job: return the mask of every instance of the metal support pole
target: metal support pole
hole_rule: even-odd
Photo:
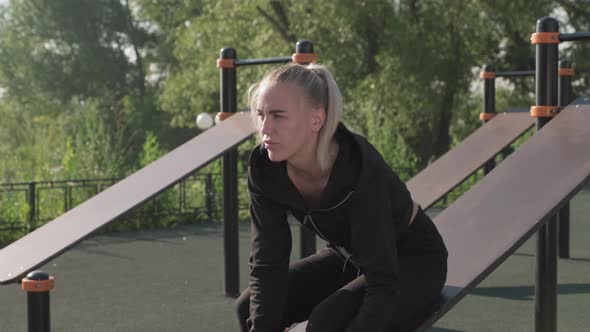
[[[483,113],[481,117],[482,125],[488,122],[491,118],[496,113],[495,106],[495,67],[490,64],[483,67],[482,77],[484,81],[483,108]],[[494,156],[484,164],[484,174],[488,174],[495,166],[495,156]]]
[[[50,297],[49,292],[54,286],[54,279],[44,272],[40,271],[34,271],[29,273],[26,278],[21,281],[21,288],[27,292],[28,318],[28,332],[50,332]]]
[[[67,183],[66,182],[64,189],[64,213],[70,210],[71,194],[71,186]]]
[[[179,209],[180,213],[183,213],[185,209],[185,191],[186,183],[188,180],[188,178],[186,178],[178,184],[179,186],[179,193],[178,197],[179,203]]]
[[[535,292],[536,297],[535,316],[535,332],[557,332],[557,326],[557,216],[552,216],[540,229],[537,235],[537,253],[536,258],[537,262]],[[558,43],[536,43],[536,106],[556,106],[558,102],[557,97],[558,49]],[[537,33],[551,32],[555,33],[559,31],[558,21],[550,17],[543,17],[537,21]],[[552,118],[548,117],[537,117],[536,125],[538,131]]]
[[[558,228],[559,237],[558,241],[559,245],[559,258],[570,258],[570,205],[568,200],[560,210],[558,215],[558,219],[559,229]]]
[[[33,231],[35,223],[36,207],[36,183],[34,182],[30,182],[29,185],[29,192],[28,190],[29,198],[28,196],[29,211],[27,227],[27,232]]]
[[[302,225],[300,227],[300,254],[301,258],[309,256],[316,253],[316,234]],[[314,52],[313,45],[311,41],[303,40],[296,43],[295,52],[298,54],[306,54],[304,53],[313,54]],[[301,64],[306,64],[305,62]]]
[[[572,82],[573,71],[571,64],[567,61],[563,60],[559,62],[558,99],[558,105],[563,107],[569,104],[573,99],[571,82]],[[569,202],[566,202],[559,212],[558,218],[559,227],[558,231],[559,235],[559,239],[558,241],[559,245],[558,249],[560,258],[570,258],[570,207]]]
[[[205,205],[207,213],[207,217],[211,223],[213,217],[214,203],[214,195],[212,175],[211,173],[207,173],[205,177]]]
[[[235,297],[239,296],[240,292],[239,285],[239,266],[238,193],[237,163],[238,157],[237,148],[232,148],[223,155],[223,184],[224,190],[223,194],[224,210],[224,247],[225,269],[225,282],[224,289],[226,296]],[[237,112],[237,88],[236,69],[234,65],[225,65],[220,67],[220,96],[221,114],[226,115]],[[220,53],[220,60],[225,60],[231,64],[236,58],[236,51],[232,48],[223,48]]]

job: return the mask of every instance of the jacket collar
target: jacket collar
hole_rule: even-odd
[[[374,149],[364,137],[350,131],[344,124],[340,122],[335,133],[340,145],[338,155],[327,185],[321,197],[320,208],[326,208],[348,195],[351,187],[355,191],[359,191],[370,175],[371,164],[375,163]],[[288,177],[286,165],[286,161],[276,162],[269,161],[267,150],[258,144],[251,152],[249,162],[251,180],[264,192],[267,197],[280,204],[292,208],[305,210],[305,204],[302,197]]]

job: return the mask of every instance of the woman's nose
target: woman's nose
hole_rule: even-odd
[[[261,121],[260,133],[264,135],[269,134],[271,133],[272,129],[271,121],[269,121],[269,117],[264,117],[266,118]]]

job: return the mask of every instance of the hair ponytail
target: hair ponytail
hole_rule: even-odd
[[[318,161],[321,169],[324,172],[328,171],[330,164],[330,159],[336,156],[331,156],[329,151],[330,143],[335,133],[342,114],[342,98],[340,90],[334,79],[332,74],[325,66],[312,63],[306,67],[316,73],[322,80],[325,85],[326,97],[325,95],[326,101],[324,105],[326,113],[325,123],[319,133],[318,141],[317,154]]]

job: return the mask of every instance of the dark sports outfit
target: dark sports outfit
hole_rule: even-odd
[[[270,162],[266,151],[259,146],[251,152],[248,182],[251,200],[252,238],[250,285],[237,301],[240,324],[243,331],[282,331],[293,322],[309,320],[307,331],[391,331],[402,326],[438,298],[445,281],[447,252],[442,239],[429,217],[420,209],[410,226],[413,202],[405,185],[364,137],[350,132],[343,124],[339,124],[335,136],[339,144],[339,151],[326,187],[317,206],[311,207],[307,205],[287,175],[286,162]],[[287,218],[287,211],[330,244],[328,248],[290,265],[291,236]]]

